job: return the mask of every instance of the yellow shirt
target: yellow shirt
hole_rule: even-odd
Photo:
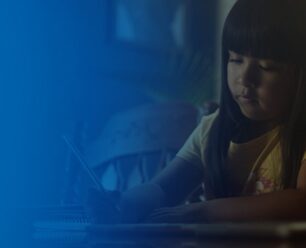
[[[263,135],[245,143],[237,144],[233,142],[230,143],[228,154],[228,160],[230,168],[230,182],[234,195],[252,195],[265,193],[279,190],[282,188],[281,181],[281,153],[278,133],[279,131],[279,127],[277,127]],[[198,166],[205,166],[204,157],[204,152],[210,128],[219,111],[216,112],[208,116],[203,117],[200,123],[187,140],[176,155],[191,163]]]

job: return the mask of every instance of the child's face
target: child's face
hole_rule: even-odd
[[[234,99],[239,106],[242,113],[248,118],[252,120],[272,122],[272,123],[277,122],[287,113],[291,104],[292,97],[296,84],[292,67],[279,62],[267,59],[262,59],[236,53],[230,50],[227,68],[227,76],[229,88]]]

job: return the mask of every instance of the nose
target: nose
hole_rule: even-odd
[[[254,65],[251,64],[253,63],[247,63],[240,68],[240,72],[237,79],[238,83],[248,88],[250,87],[251,88],[256,86],[257,78],[256,69]]]

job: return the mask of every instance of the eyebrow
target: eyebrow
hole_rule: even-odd
[[[246,56],[241,54],[240,54],[233,51],[230,51],[229,49],[228,53],[229,57],[232,56]]]
[[[273,59],[267,58],[253,57],[255,56],[241,54],[231,50],[228,50],[228,54],[231,56],[235,56],[250,57],[260,61],[260,60],[264,60],[264,62],[277,64],[278,65],[280,66],[284,64],[283,63],[279,61]]]

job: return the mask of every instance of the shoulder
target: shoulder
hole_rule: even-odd
[[[179,157],[183,158],[184,160],[194,164],[202,164],[204,160],[204,156],[203,152],[206,145],[206,139],[210,129],[219,112],[217,109],[215,112],[209,115],[205,116],[202,117],[200,122],[196,128],[189,137],[181,149],[180,149],[176,155]]]
[[[215,112],[209,115],[203,116],[200,121],[198,125],[190,136],[189,139],[190,140],[186,142],[188,143],[192,143],[197,144],[195,145],[199,147],[200,151],[201,149],[202,151],[205,146],[206,142],[210,129],[213,124],[219,113],[219,112],[217,109]]]
[[[197,128],[200,135],[203,138],[207,136],[211,127],[213,124],[219,113],[219,112],[218,108],[214,113],[202,117],[200,122]]]

